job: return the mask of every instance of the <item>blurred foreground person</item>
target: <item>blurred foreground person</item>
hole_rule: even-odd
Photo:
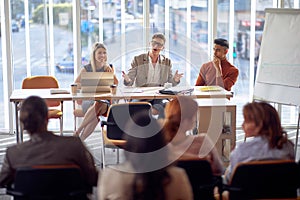
[[[192,190],[187,176],[184,170],[171,165],[168,160],[169,152],[160,126],[156,120],[148,114],[150,112],[141,112],[128,121],[128,125],[125,131],[127,134],[125,138],[127,142],[125,153],[126,163],[105,168],[99,179],[99,183],[98,196],[100,200],[114,200],[118,199],[127,200],[167,200],[182,199],[186,200],[193,199]]]
[[[35,96],[30,96],[22,102],[20,113],[20,121],[24,130],[26,130],[30,136],[29,140],[20,144],[7,148],[6,153],[0,174],[0,187],[6,187],[12,184],[14,180],[16,169],[22,167],[29,167],[35,165],[63,165],[74,164],[80,167],[82,173],[82,177],[88,185],[95,186],[97,182],[98,173],[92,156],[80,139],[76,137],[59,136],[47,130],[48,120],[48,108],[45,102],[42,98]]]
[[[175,98],[166,104],[165,113],[164,131],[166,139],[170,144],[171,151],[175,157],[172,159],[187,160],[203,159],[208,160],[211,165],[212,169],[214,175],[222,175],[224,171],[223,163],[213,143],[207,134],[208,133],[200,133],[196,135],[187,135],[188,131],[192,130],[195,128],[197,121],[198,105],[195,100],[188,96],[176,96]]]

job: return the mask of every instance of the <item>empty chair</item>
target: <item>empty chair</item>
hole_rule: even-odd
[[[297,189],[299,185],[300,175],[299,167],[296,162],[288,160],[273,160],[271,161],[254,161],[242,163],[238,164],[233,173],[229,185],[225,185],[224,190],[229,190],[229,196],[231,200],[240,199],[246,200],[247,199],[278,199],[297,198]]]
[[[52,76],[40,75],[42,76],[35,76],[27,77],[23,80],[22,85],[22,89],[42,89],[59,88],[59,86],[58,82],[56,78]],[[58,101],[51,100],[47,100],[46,102],[49,110],[48,114],[48,118],[50,119],[55,118],[55,119],[59,119],[60,123],[60,134],[63,135],[63,107],[62,102]],[[60,107],[60,108],[57,107],[61,106]]]
[[[20,168],[16,170],[15,180],[11,188],[7,188],[7,194],[14,196],[14,199],[28,199],[44,200],[42,199],[53,200],[81,200],[88,199],[87,194],[92,192],[92,188],[86,185],[81,177],[81,172],[79,167],[75,165],[42,165],[40,166],[35,166],[23,168]]]
[[[113,148],[117,150],[117,164],[119,161],[119,148],[123,148],[125,146],[126,142],[123,138],[124,130],[126,123],[129,118],[130,120],[132,115],[136,113],[141,111],[145,111],[150,113],[151,108],[151,104],[147,102],[127,102],[129,103],[113,104],[108,108],[107,119],[106,121],[101,121],[102,133],[101,132],[102,138],[102,163],[104,168],[105,166],[105,148]]]
[[[207,160],[202,160],[198,159],[200,160],[181,160],[177,161],[177,166],[182,168],[185,169],[185,170],[187,174],[193,190],[194,199],[196,200],[200,199],[211,200],[215,199],[214,196],[214,188],[219,185],[218,184],[221,179],[220,177],[215,177],[212,172],[212,170],[210,164]]]

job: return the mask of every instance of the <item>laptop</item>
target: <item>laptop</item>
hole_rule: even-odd
[[[112,72],[83,72],[81,75],[81,92],[84,93],[103,92],[109,92],[110,90],[110,85],[114,84],[114,73]]]

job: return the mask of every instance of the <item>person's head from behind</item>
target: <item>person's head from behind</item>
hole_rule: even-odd
[[[133,168],[133,173],[135,173],[134,180],[132,186],[132,199],[165,199],[164,187],[169,183],[170,178],[165,168],[169,165],[168,156],[168,150],[161,127],[156,120],[151,116],[149,112],[139,112],[128,121],[125,132],[127,133],[124,138],[127,141],[126,146],[125,156]]]
[[[164,34],[162,33],[155,33],[152,37],[152,39],[150,43],[152,48],[151,47],[151,52],[154,54],[158,55],[159,54],[161,50],[163,50],[165,43],[166,40]]]
[[[33,134],[47,131],[48,117],[48,108],[46,102],[41,98],[37,96],[30,96],[23,101],[22,104],[20,111],[20,121],[23,125],[23,129],[28,131],[29,134]]]
[[[166,104],[165,111],[165,119],[164,128],[166,140],[169,142],[170,141],[178,134],[176,133],[184,133],[189,130],[193,129],[196,125],[198,106],[197,102],[190,97],[188,96],[176,96],[175,98]]]
[[[106,65],[107,65],[107,50],[104,44],[103,43],[95,42],[92,48],[91,58],[90,58],[93,71],[96,71],[96,68],[97,66],[102,67]]]
[[[228,53],[229,45],[229,44],[227,40],[222,38],[218,38],[214,40],[214,46],[213,48],[214,52],[214,56],[222,60],[226,58],[226,54]]]
[[[269,142],[269,146],[272,148],[281,148],[283,143],[287,141],[286,133],[283,131],[278,113],[274,107],[269,104],[265,102],[253,102],[245,105],[243,109],[244,122],[243,122],[242,126],[245,133],[246,137],[258,136],[262,136],[267,138]]]
[[[163,162],[167,161],[168,155],[166,147],[166,143],[162,132],[161,127],[155,118],[153,118],[149,111],[142,111],[133,115],[131,119],[127,121],[124,139],[127,141],[126,146],[125,156],[129,162],[131,162],[133,167],[138,171],[148,171],[152,169],[152,165],[154,170],[158,168],[154,165],[160,165],[162,160]]]

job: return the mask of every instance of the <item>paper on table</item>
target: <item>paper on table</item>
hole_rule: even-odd
[[[221,91],[222,89],[218,86],[202,86],[204,87],[200,87],[200,90],[204,92],[215,91]]]
[[[50,94],[70,94],[70,91],[69,91],[65,89],[60,89],[52,88],[54,89],[50,89]]]
[[[123,87],[125,88],[121,88],[120,91],[124,93],[141,93],[144,91],[142,89],[134,87]]]

